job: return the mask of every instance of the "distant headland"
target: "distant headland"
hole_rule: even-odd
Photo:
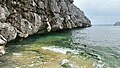
[[[120,22],[117,22],[113,25],[116,26],[120,26]]]

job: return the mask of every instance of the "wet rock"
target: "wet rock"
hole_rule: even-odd
[[[4,53],[5,55],[5,47],[4,46],[0,46],[0,55],[1,57]]]
[[[71,64],[69,60],[65,59],[63,59],[61,63],[61,67],[62,66],[65,68],[78,68],[78,66],[76,66],[73,64]]]
[[[61,63],[62,66],[64,66],[64,65],[69,63],[70,61],[66,59],[63,59]]]
[[[92,65],[94,66],[92,67],[97,68],[104,68],[105,63],[102,61],[100,60]]]
[[[61,67],[62,66],[67,68],[70,67],[69,63],[70,61],[66,59],[63,59],[61,63]]]

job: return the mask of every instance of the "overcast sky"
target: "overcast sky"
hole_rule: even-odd
[[[92,22],[92,24],[112,24],[118,21],[120,21],[120,0],[74,0],[74,4],[80,8],[80,9],[84,11],[86,15]]]

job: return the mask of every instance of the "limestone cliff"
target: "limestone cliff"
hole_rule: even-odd
[[[8,42],[15,39],[17,37],[21,37],[25,38],[36,33],[40,34],[43,33],[47,32],[54,31],[62,29],[69,29],[77,27],[86,27],[91,26],[91,22],[90,21],[85,15],[83,11],[82,11],[73,4],[73,0],[0,0],[0,45],[4,45]]]

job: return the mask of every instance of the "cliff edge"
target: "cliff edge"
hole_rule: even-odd
[[[36,33],[40,34],[42,33],[54,31],[62,29],[69,29],[79,27],[87,27],[91,26],[91,22],[90,21],[85,15],[83,11],[82,11],[73,4],[74,1],[72,0],[1,0],[0,3],[0,45],[3,46],[8,42],[12,40],[16,39],[16,37],[21,37],[25,38]]]

